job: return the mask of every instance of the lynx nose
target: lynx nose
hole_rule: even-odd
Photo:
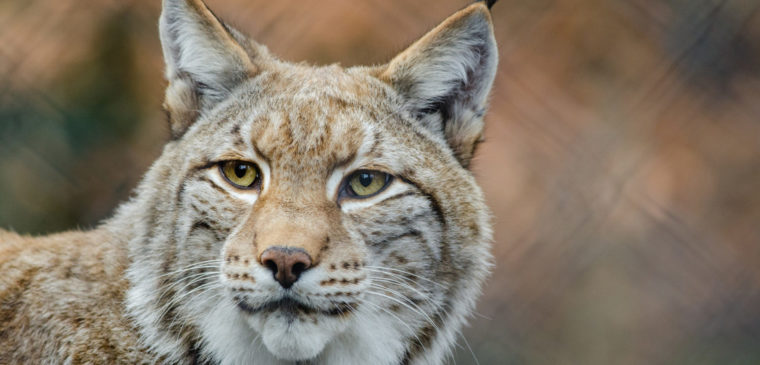
[[[276,281],[278,281],[283,288],[290,288],[298,279],[303,272],[311,267],[312,263],[311,258],[305,250],[298,248],[275,246],[265,250],[260,257],[260,262],[270,270],[271,270]]]

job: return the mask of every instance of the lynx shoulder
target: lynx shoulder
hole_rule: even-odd
[[[136,189],[133,198],[118,208],[113,216],[94,230],[31,238],[0,230],[0,363],[159,363],[284,364],[304,361],[315,364],[439,364],[449,356],[491,266],[489,212],[468,166],[482,135],[487,99],[498,65],[489,7],[493,1],[474,3],[455,13],[385,65],[368,67],[310,66],[280,61],[265,48],[219,20],[200,0],[164,0],[159,26],[168,83],[164,105],[170,117],[171,138]]]

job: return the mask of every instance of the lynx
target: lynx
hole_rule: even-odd
[[[169,117],[171,137],[129,200],[97,228],[34,238],[0,230],[0,363],[357,364],[438,364],[447,361],[491,267],[489,214],[482,193],[468,167],[482,135],[487,98],[496,73],[497,53],[488,1],[474,3],[455,13],[388,63],[370,67],[311,66],[280,61],[265,48],[219,20],[201,0],[164,0],[159,25],[168,82],[164,105]]]

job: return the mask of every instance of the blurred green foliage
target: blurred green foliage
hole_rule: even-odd
[[[110,166],[112,156],[102,155],[128,146],[141,122],[146,118],[144,97],[140,94],[136,59],[131,33],[135,26],[132,16],[129,12],[119,12],[102,20],[84,58],[58,72],[50,87],[43,85],[23,85],[16,89],[6,90],[0,102],[0,151],[3,167],[0,171],[0,219],[4,226],[27,233],[46,233],[95,224],[113,209],[112,202],[123,199],[132,187],[118,186],[104,189],[115,195],[92,197],[92,184],[110,184],[113,178],[107,174],[119,166]],[[93,199],[104,199],[110,201],[105,205],[92,204]]]

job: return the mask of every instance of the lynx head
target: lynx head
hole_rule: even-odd
[[[169,361],[201,361],[262,364],[311,359],[320,363],[438,363],[448,354],[466,316],[471,310],[490,265],[488,212],[480,190],[467,168],[482,134],[487,97],[496,72],[497,54],[489,10],[485,3],[475,3],[456,13],[385,65],[372,67],[316,67],[279,61],[266,49],[220,21],[200,0],[164,0],[160,26],[168,84],[165,102],[173,135],[141,184],[135,197],[118,215],[132,218],[130,283],[127,306],[147,345]]]

